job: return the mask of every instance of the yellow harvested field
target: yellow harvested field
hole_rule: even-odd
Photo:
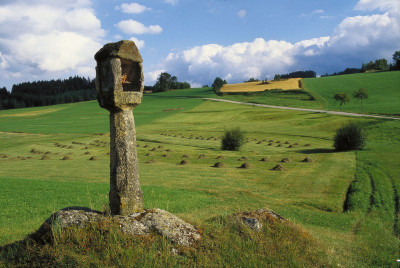
[[[268,84],[262,84],[262,81],[254,82],[250,82],[234,84],[228,84],[224,85],[221,89],[221,92],[257,92],[274,89],[280,89],[284,90],[295,89],[300,89],[299,84],[299,80],[301,80],[301,78],[290,78],[290,79],[278,81],[268,81]]]

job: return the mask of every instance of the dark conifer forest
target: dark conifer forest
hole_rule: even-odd
[[[44,81],[26,82],[13,85],[11,92],[8,92],[6,88],[0,88],[0,110],[7,109],[43,106],[59,104],[93,100],[97,97],[94,80],[87,78],[77,76],[62,80],[60,79],[56,80]]]

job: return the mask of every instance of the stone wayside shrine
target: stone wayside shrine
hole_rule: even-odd
[[[91,225],[106,226],[102,224],[97,224],[105,221],[114,223],[121,232],[127,235],[147,235],[151,233],[156,233],[181,246],[189,247],[202,237],[197,229],[171,213],[157,208],[143,209],[143,194],[139,183],[138,160],[136,145],[136,133],[132,110],[141,103],[144,84],[142,68],[142,58],[134,42],[125,40],[114,43],[108,43],[95,54],[95,59],[97,63],[96,72],[96,85],[99,105],[110,112],[110,181],[109,202],[111,215],[83,207],[68,207],[53,213],[31,237],[36,240],[47,242],[54,241],[54,228],[63,230],[72,227],[79,228]]]
[[[132,109],[141,103],[144,84],[144,80],[142,70],[142,58],[135,44],[131,41],[122,41],[117,43],[109,43],[96,53],[95,58],[97,62],[96,73],[96,87],[98,94],[98,101],[100,106],[110,112],[110,189],[109,196],[111,213],[115,215],[129,215],[143,210],[143,194],[139,184],[138,161],[136,147],[136,136],[134,120]]]

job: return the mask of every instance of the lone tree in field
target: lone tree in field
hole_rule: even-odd
[[[245,136],[243,131],[238,127],[227,131],[223,134],[221,142],[221,149],[224,150],[239,151],[240,147],[245,143]]]
[[[221,79],[223,78],[217,77],[214,81],[212,85],[212,87],[215,93],[218,94],[220,93],[220,89],[222,88],[224,84],[227,84],[226,80]]]
[[[368,98],[368,93],[366,89],[364,88],[360,88],[359,90],[353,93],[353,97],[356,99],[360,100],[361,102],[362,110],[362,114],[364,111],[363,100]]]
[[[348,94],[344,93],[338,93],[334,95],[334,98],[336,101],[340,101],[340,109],[342,112],[342,105],[346,103],[350,102],[350,96]]]

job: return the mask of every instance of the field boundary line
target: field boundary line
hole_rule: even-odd
[[[288,110],[301,111],[317,113],[324,113],[338,115],[357,117],[380,118],[378,119],[400,120],[400,118],[396,117],[385,116],[375,115],[362,114],[336,111],[321,110],[317,109],[300,108],[281,106],[277,106],[264,104],[250,103],[235,101],[223,99],[209,98],[203,98],[201,99],[220,102],[225,102],[229,103],[260,107],[278,109]]]

